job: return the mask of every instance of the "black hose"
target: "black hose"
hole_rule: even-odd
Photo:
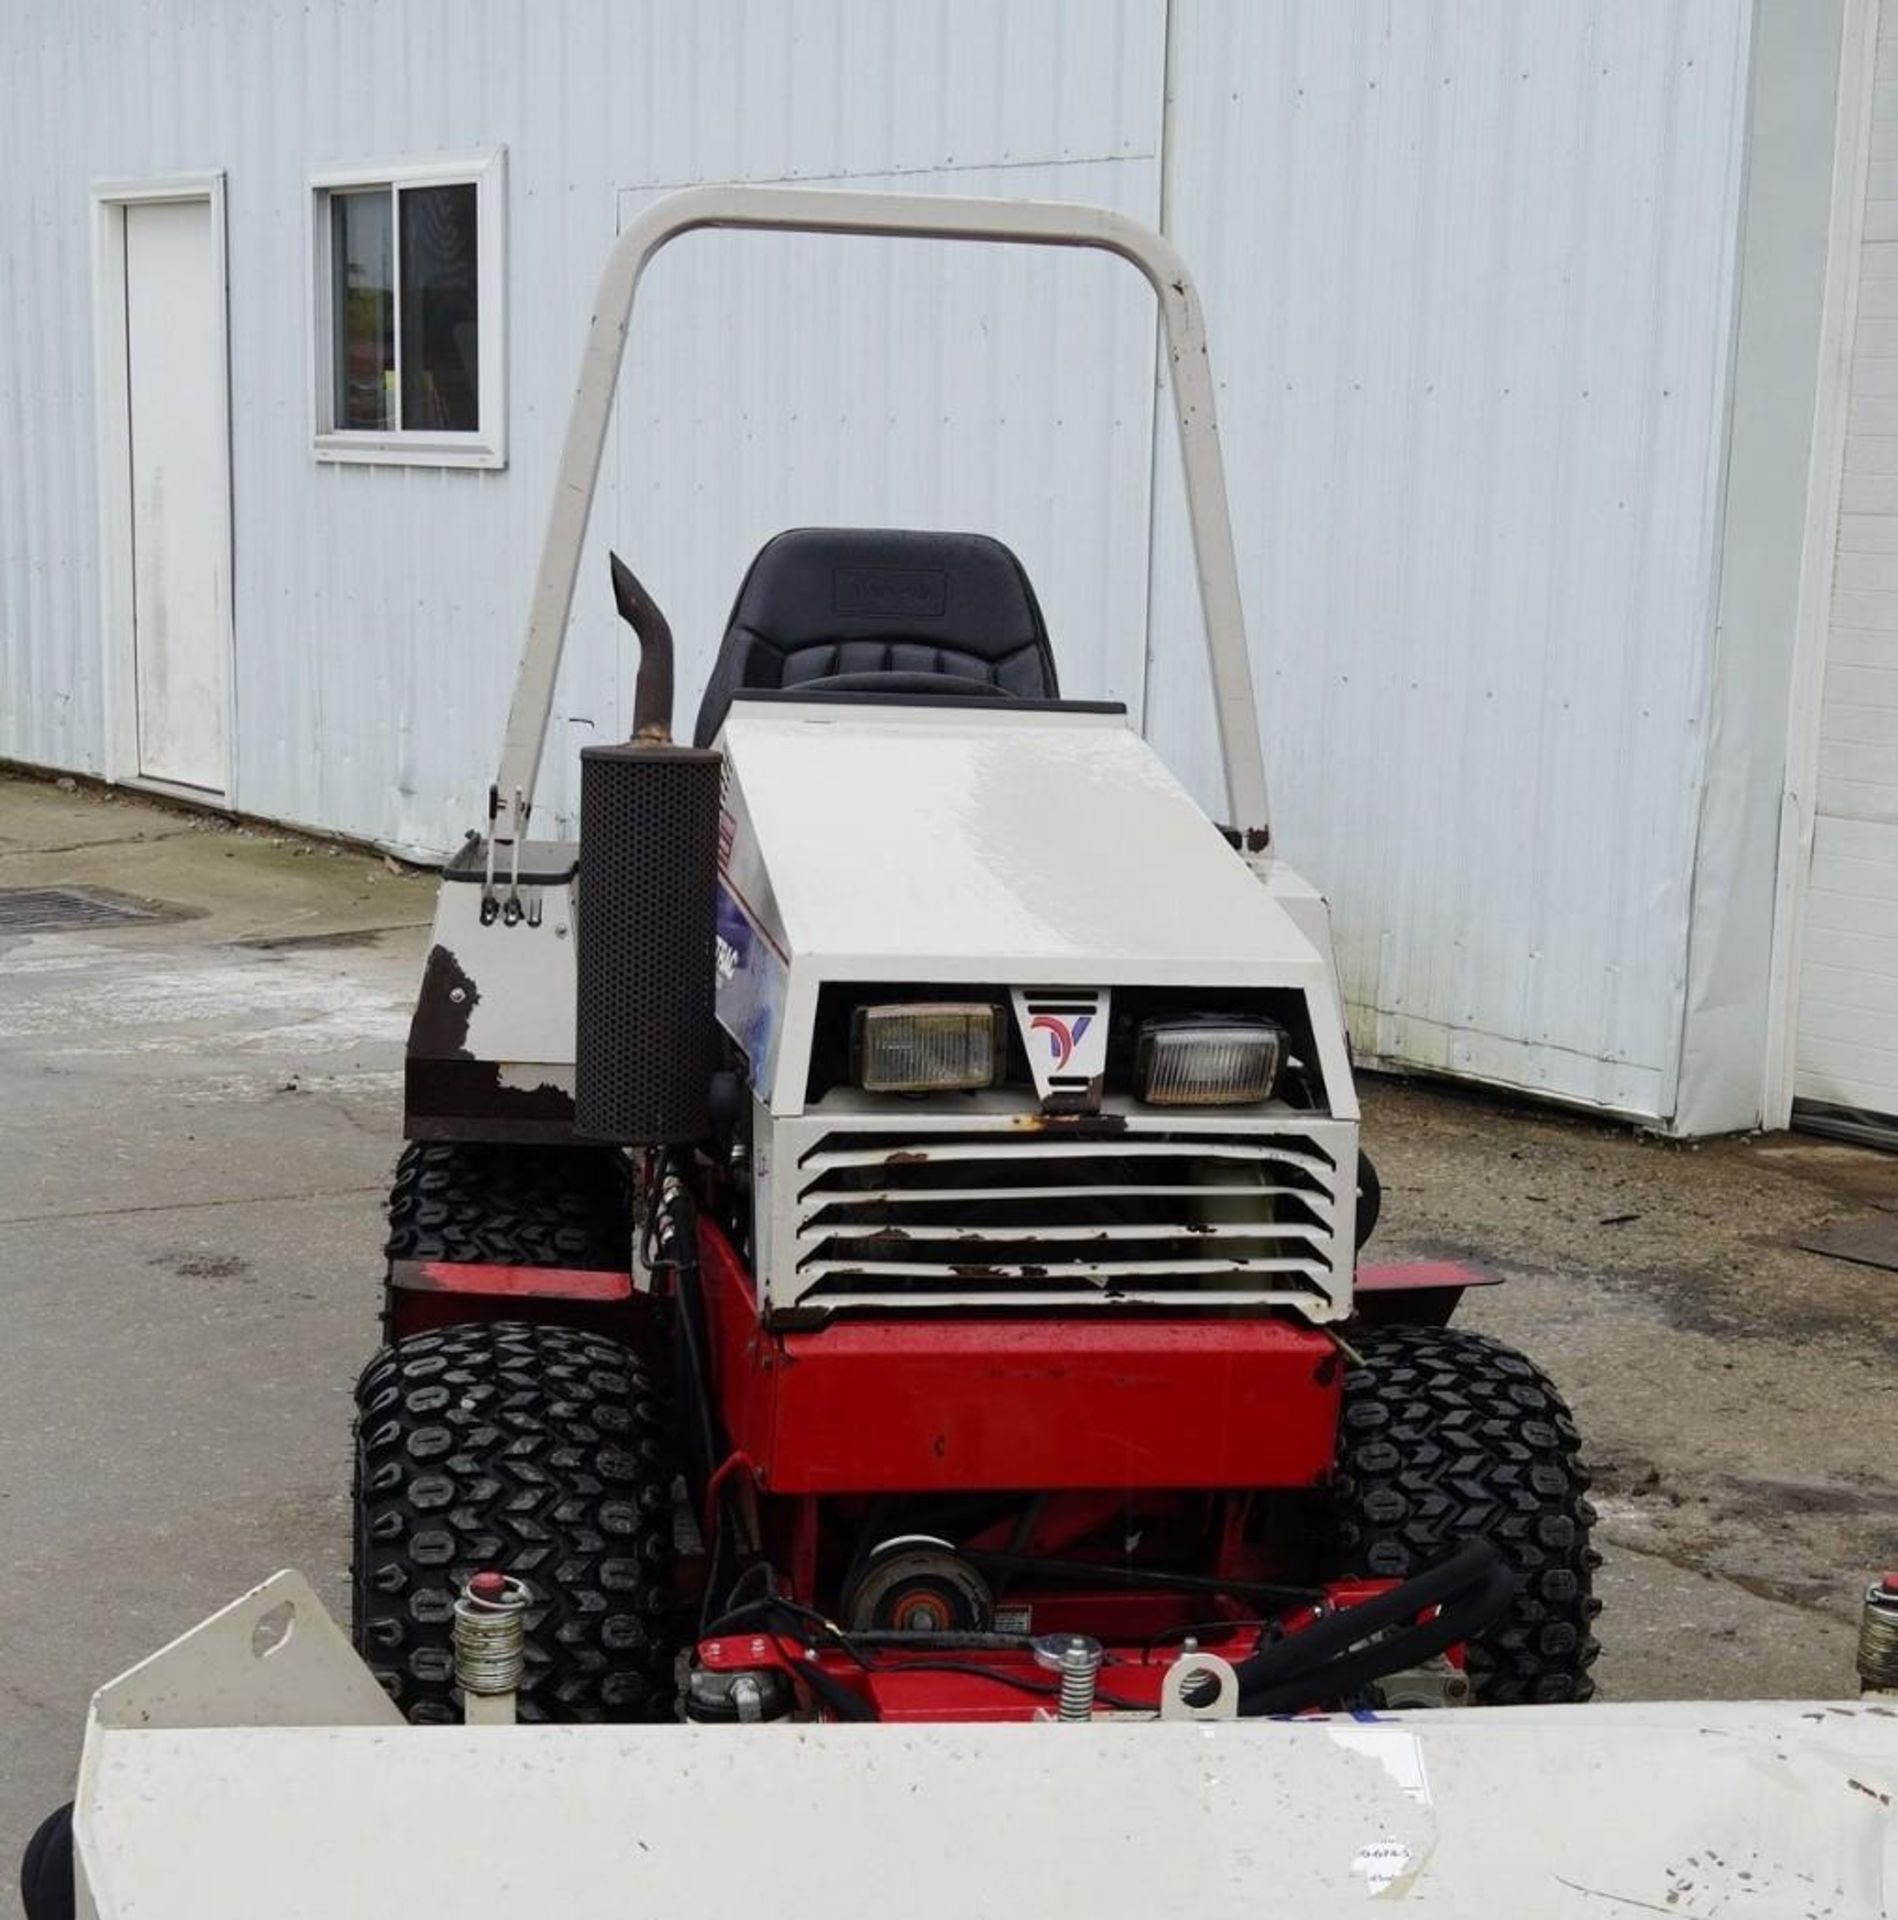
[[[935,1630],[851,1628],[848,1636],[857,1645],[873,1650],[948,1653],[978,1651],[1032,1653],[1034,1640],[1029,1635],[960,1629]]]
[[[683,1402],[687,1484],[699,1512],[712,1476],[729,1451],[716,1411],[707,1353],[709,1335],[698,1257],[697,1210],[684,1170],[672,1153],[661,1153],[654,1163],[652,1264],[672,1272],[675,1389]],[[736,1537],[723,1500],[710,1518],[711,1536],[704,1543],[707,1558],[705,1598],[700,1625],[715,1600],[727,1606],[735,1585],[721,1589],[721,1576],[733,1557],[743,1557],[744,1543]]]
[[[1248,1716],[1291,1713],[1348,1700],[1379,1679],[1423,1663],[1472,1638],[1499,1615],[1514,1596],[1515,1576],[1499,1564],[1478,1591],[1450,1601],[1434,1619],[1405,1628],[1325,1663],[1309,1673],[1241,1697],[1240,1712]]]
[[[1343,1698],[1379,1677],[1432,1657],[1479,1634],[1499,1617],[1514,1595],[1518,1578],[1486,1540],[1473,1540],[1437,1565],[1372,1600],[1342,1610],[1253,1654],[1236,1668],[1243,1714],[1287,1712]],[[1433,1608],[1442,1609],[1434,1618],[1418,1625],[1417,1616]]]
[[[820,1613],[779,1595],[744,1603],[701,1628],[701,1639],[732,1631],[741,1622],[754,1620],[767,1632],[795,1631],[807,1644],[817,1635],[836,1645],[867,1672],[871,1664],[846,1635]],[[854,1721],[874,1721],[880,1718],[875,1705],[810,1661],[783,1655],[787,1668],[839,1718]],[[773,1617],[787,1625],[772,1625]]]
[[[1472,1540],[1436,1565],[1368,1601],[1332,1612],[1311,1626],[1254,1653],[1237,1670],[1243,1687],[1275,1681],[1304,1669],[1318,1659],[1349,1650],[1375,1632],[1414,1620],[1425,1609],[1443,1604],[1486,1573],[1495,1560],[1495,1551],[1486,1540]]]
[[[961,1557],[980,1569],[1075,1584],[1154,1589],[1212,1595],[1231,1595],[1282,1602],[1313,1604],[1324,1599],[1324,1588],[1204,1575],[1185,1574],[1145,1567],[1047,1559],[978,1550],[963,1550]]]
[[[654,1263],[671,1271],[679,1349],[674,1361],[678,1389],[687,1401],[689,1458],[688,1477],[700,1494],[725,1454],[713,1409],[712,1387],[705,1352],[708,1332],[698,1259],[696,1209],[687,1180],[670,1153],[659,1156],[654,1169]]]
[[[787,1664],[800,1680],[841,1719],[858,1722],[877,1721],[880,1716],[874,1704],[825,1672],[813,1663],[797,1659],[788,1659]]]

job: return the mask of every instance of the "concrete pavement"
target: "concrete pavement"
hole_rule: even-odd
[[[62,934],[0,935],[0,1723],[0,1855],[10,1861],[37,1810],[67,1793],[88,1689],[278,1565],[297,1562],[335,1599],[345,1564],[349,1388],[374,1338],[380,1203],[397,1138],[401,1046],[434,884],[359,855],[89,792],[0,779],[0,887],[82,884],[163,903],[176,917]]]
[[[381,1197],[399,1140],[399,1063],[434,883],[367,856],[85,790],[0,776],[0,887],[84,885],[164,903],[167,917],[68,933],[0,936],[0,1718],[0,1857],[68,1790],[88,1690],[278,1565],[299,1565],[339,1607],[346,1563],[349,1389],[374,1339]],[[1608,1126],[1421,1088],[1372,1083],[1366,1135],[1387,1187],[1377,1254],[1475,1257],[1511,1280],[1474,1298],[1466,1318],[1524,1346],[1573,1399],[1599,1473],[1605,1552],[1602,1680],[1616,1696],[1758,1697],[1849,1692],[1854,1583],[1898,1556],[1898,1475],[1888,1417],[1898,1379],[1892,1273],[1799,1251],[1790,1241],[1816,1224],[1875,1221],[1898,1209],[1898,1161],[1795,1137],[1677,1149]]]

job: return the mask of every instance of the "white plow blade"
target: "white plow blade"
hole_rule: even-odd
[[[1884,1703],[1635,1706],[1445,1712],[1353,1721],[887,1727],[392,1729],[390,1709],[300,1580],[282,1575],[100,1694],[89,1726],[76,1824],[85,1876],[100,1915],[157,1920],[295,1920],[410,1912],[587,1920],[651,1915],[831,1920],[890,1909],[919,1920],[1017,1915],[1256,1920],[1362,1911],[1369,1899],[1406,1900],[1406,1913],[1489,1920],[1628,1914],[1882,1917],[1885,1887],[1898,1883],[1898,1716]],[[251,1648],[257,1621],[293,1605],[292,1634],[263,1658]]]

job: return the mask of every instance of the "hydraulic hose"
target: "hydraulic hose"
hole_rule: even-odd
[[[1349,1696],[1384,1675],[1417,1664],[1481,1633],[1499,1617],[1516,1592],[1517,1577],[1486,1540],[1473,1540],[1433,1567],[1370,1601],[1343,1610],[1262,1649],[1237,1666],[1242,1715],[1294,1712]],[[1432,1619],[1418,1623],[1417,1615],[1438,1608]]]
[[[650,1263],[672,1271],[675,1386],[684,1410],[683,1435],[687,1483],[696,1501],[707,1503],[707,1581],[703,1614],[719,1599],[724,1570],[745,1551],[722,1500],[711,1500],[721,1462],[729,1463],[731,1451],[716,1412],[709,1361],[709,1335],[698,1257],[697,1212],[688,1180],[675,1152],[661,1152],[654,1165]]]
[[[677,1385],[686,1402],[688,1467],[694,1484],[702,1489],[728,1449],[723,1443],[716,1423],[707,1355],[707,1329],[699,1269],[696,1208],[689,1185],[674,1153],[659,1154],[654,1168],[651,1264],[672,1270],[673,1282]]]
[[[875,1721],[880,1717],[874,1705],[811,1662],[792,1658],[787,1664],[812,1693],[841,1720],[858,1722]]]

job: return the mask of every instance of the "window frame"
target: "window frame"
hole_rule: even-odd
[[[497,469],[506,466],[505,209],[505,148],[496,147],[479,153],[321,168],[309,176],[307,206],[312,277],[307,308],[311,320],[308,382],[313,457],[324,462]],[[335,312],[331,194],[380,188],[390,190],[397,367],[401,350],[401,191],[414,188],[469,185],[476,189],[478,372],[479,429],[464,433],[402,428],[374,431],[335,426]]]

